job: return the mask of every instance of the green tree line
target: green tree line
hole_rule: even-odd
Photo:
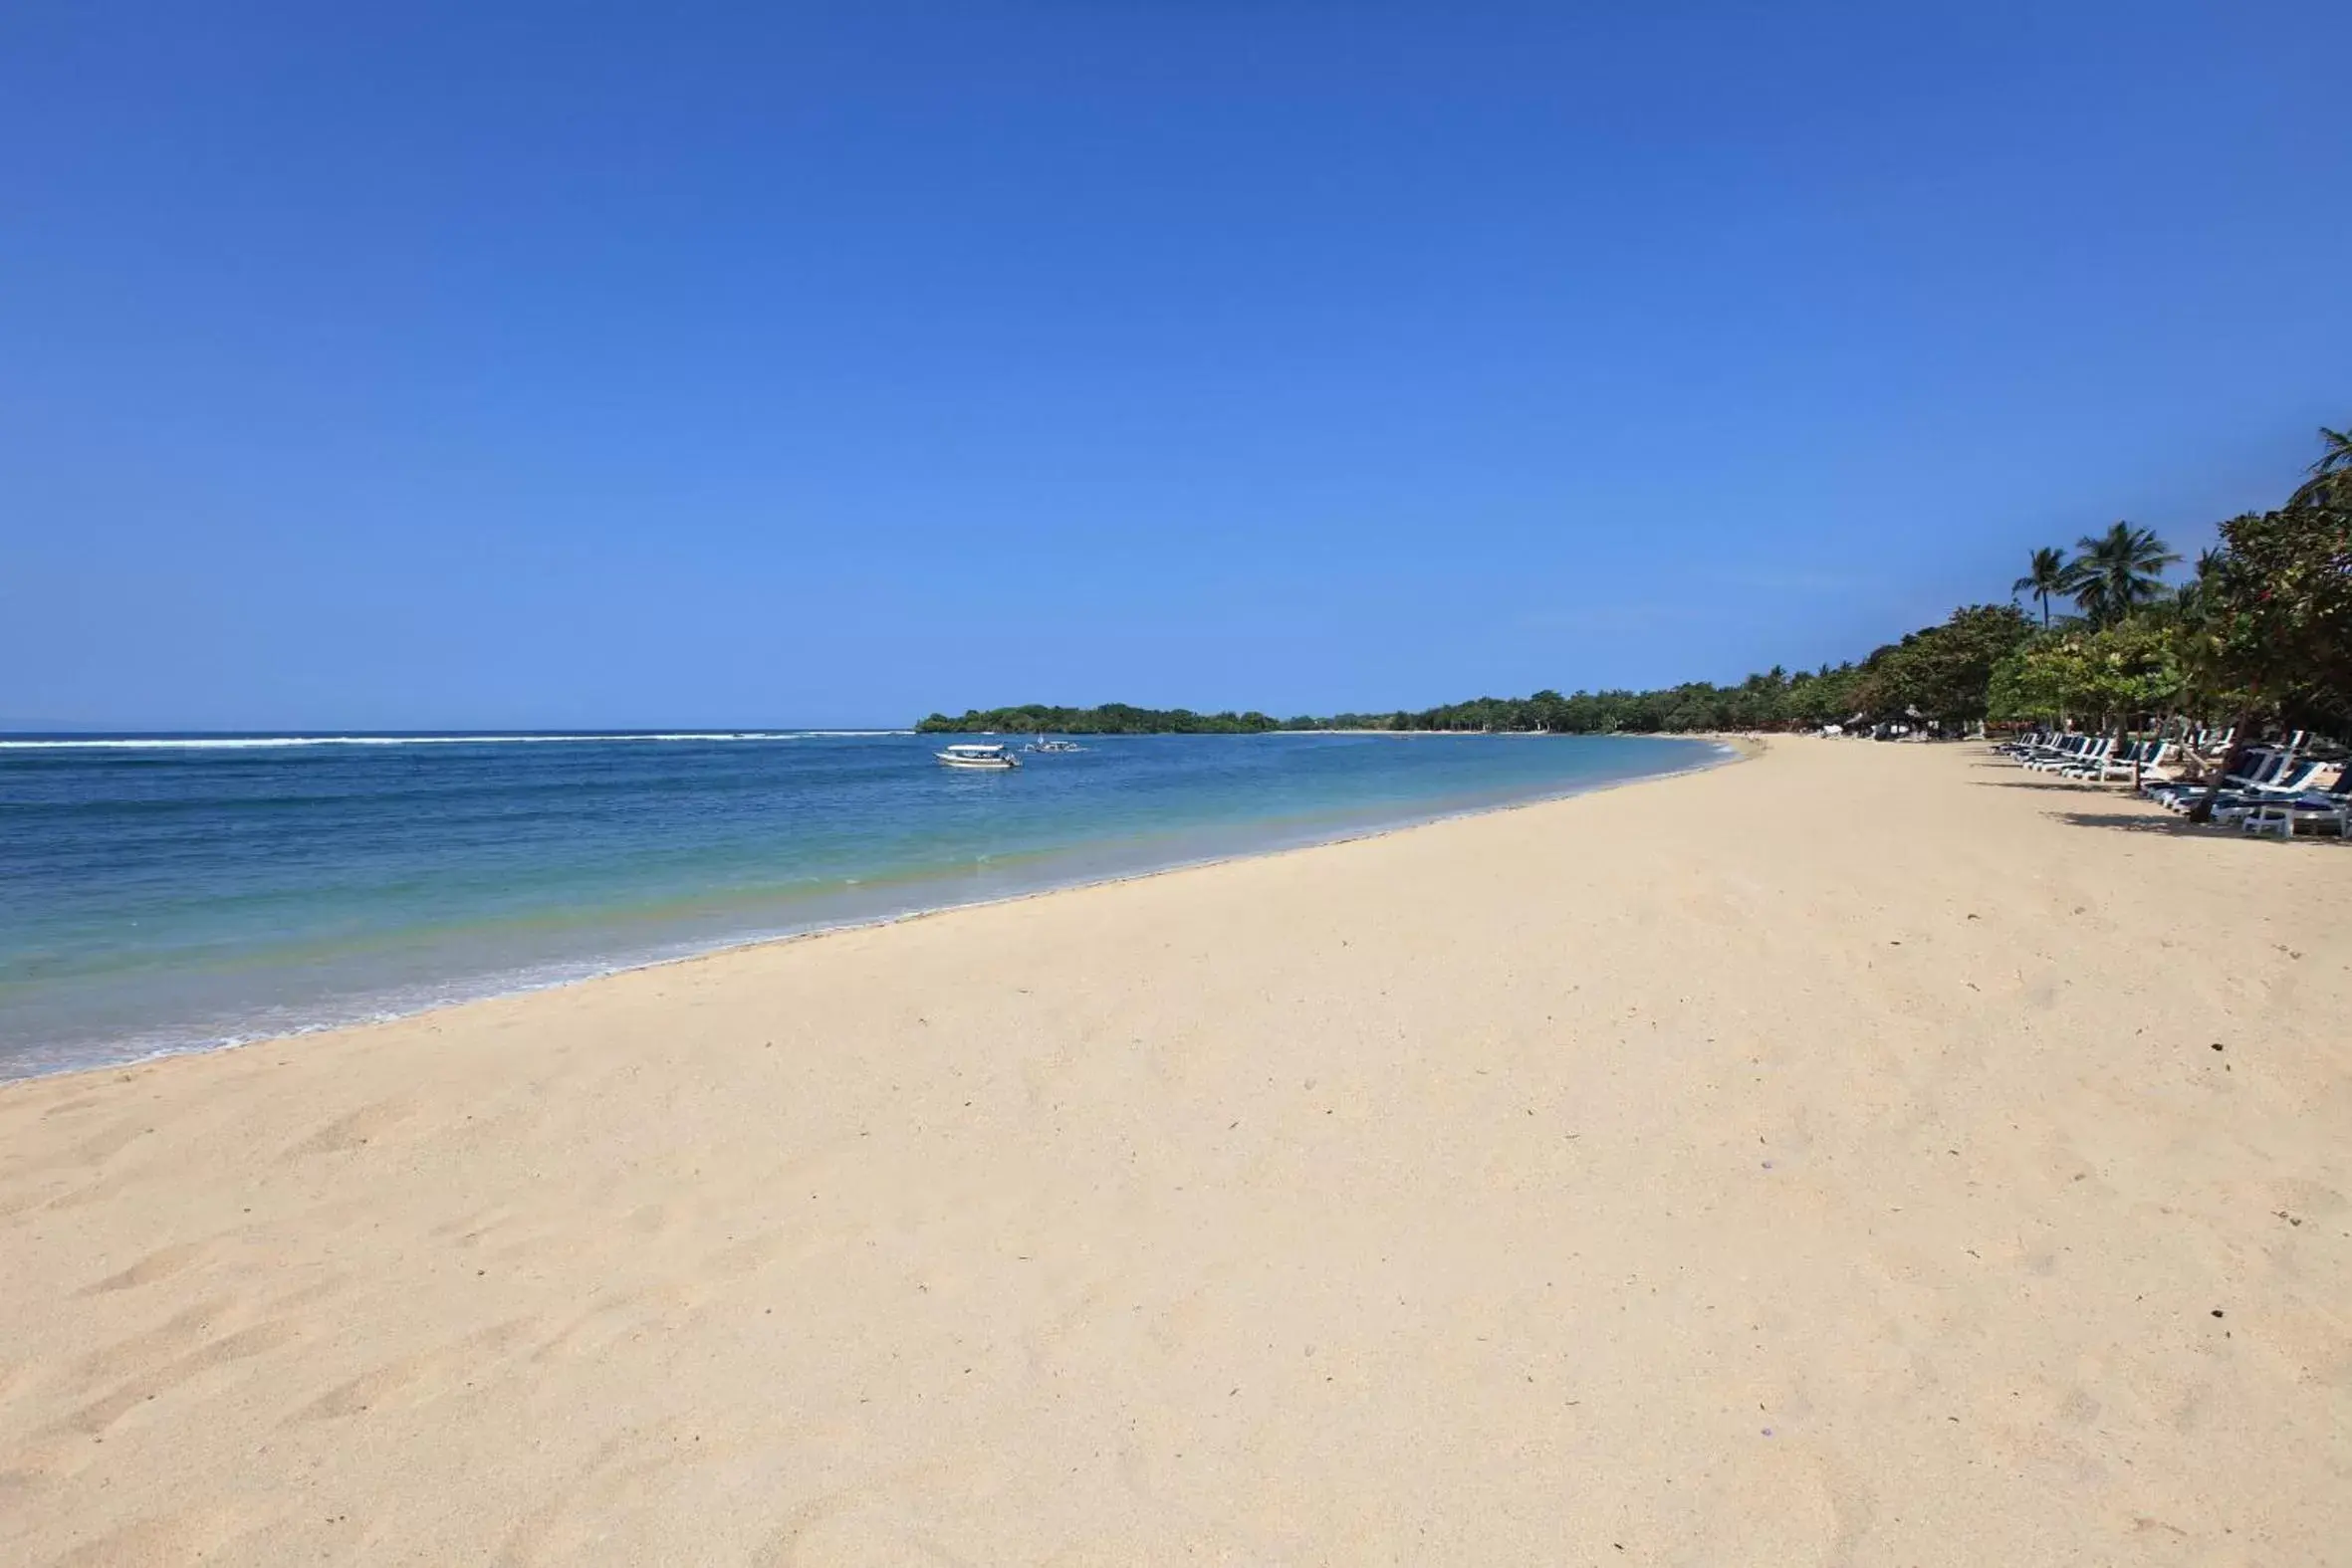
[[[2074,559],[2039,551],[2015,588],[2046,604],[2050,596],[2071,598],[2078,614],[2044,621],[1996,664],[1987,693],[1988,712],[1996,721],[2061,721],[2115,730],[2192,719],[2234,725],[2242,736],[2264,721],[2352,738],[2352,433],[2322,428],[2322,453],[2278,508],[2234,517],[2219,525],[2220,544],[2200,557],[2187,580],[2167,585],[2162,573],[2181,560],[2151,533],[2123,524],[2081,543]]]
[[[2122,728],[2187,716],[2246,726],[2264,719],[2352,735],[2352,433],[2321,429],[2322,454],[2278,509],[2230,519],[2184,582],[2165,580],[2180,560],[2153,531],[2120,522],[2066,550],[2038,548],[2010,591],[2035,605],[2031,615],[2014,602],[1970,604],[1853,662],[1792,673],[1778,666],[1729,686],[1696,681],[1661,690],[1543,691],[1517,698],[1484,697],[1424,710],[1278,719],[1260,712],[1204,714],[1115,704],[1083,709],[1036,705],[931,715],[917,727],[930,732],[1242,733],[1310,729],[1577,733],[1811,729],[1834,723],[1933,722],[1947,727],[2048,721]]]
[[[1091,708],[1075,708],[1036,704],[965,712],[960,718],[934,713],[917,724],[918,731],[928,733],[1174,734],[1241,734],[1270,732],[1284,726],[1266,714],[1226,712],[1206,715],[1183,709],[1155,710],[1114,703]]]

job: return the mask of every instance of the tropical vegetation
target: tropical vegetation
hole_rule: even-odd
[[[2061,572],[2066,585],[2089,622],[2096,627],[2111,626],[2128,617],[2136,609],[2164,597],[2163,570],[2181,560],[2150,530],[2119,522],[2102,535],[2085,537],[2077,543],[2081,554]]]
[[[2063,550],[2055,546],[2033,550],[2028,573],[2016,579],[2012,585],[2012,594],[2029,594],[2039,602],[2043,626],[2048,626],[2051,617],[2050,602],[2053,597],[2066,596],[2071,584],[2070,565]]]
[[[1538,691],[1525,698],[1483,697],[1426,710],[1278,719],[1260,712],[1207,714],[1112,705],[1087,709],[1031,706],[929,716],[922,730],[1074,733],[1247,733],[1306,729],[1580,733],[1763,730],[1901,724],[1954,733],[1983,724],[2053,722],[2118,729],[2198,720],[2233,724],[2244,735],[2266,721],[2352,738],[2352,432],[2322,428],[2322,453],[2278,509],[2228,519],[2186,581],[2168,582],[2166,573],[2183,559],[2151,530],[2122,521],[2079,540],[2071,557],[2057,547],[2036,548],[2010,592],[2035,602],[2038,619],[2011,602],[1968,605],[1853,662],[1793,673],[1777,666],[1729,686],[1698,681],[1660,690]],[[2053,615],[2054,601],[2071,601],[2075,614]]]
[[[936,713],[918,723],[918,731],[949,733],[1153,734],[1215,734],[1260,733],[1281,728],[1279,721],[1260,713],[1237,714],[1230,711],[1206,716],[1185,709],[1155,710],[1115,703],[1084,709],[1036,705],[969,711],[958,719]]]

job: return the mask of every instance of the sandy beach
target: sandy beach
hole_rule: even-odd
[[[717,956],[367,1028],[0,1088],[0,1559],[12,1563],[601,1563],[2323,1564],[2352,1550],[2352,847],[2183,835],[2155,808],[2000,766],[1981,750],[1787,741],[1737,767],[1338,844]]]

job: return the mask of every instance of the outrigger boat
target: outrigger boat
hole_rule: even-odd
[[[951,744],[935,755],[940,763],[951,768],[978,770],[1011,770],[1020,767],[1019,761],[1005,744]]]
[[[1037,740],[1024,748],[1027,752],[1045,754],[1079,753],[1083,748],[1073,742],[1062,739],[1049,739],[1041,734]]]

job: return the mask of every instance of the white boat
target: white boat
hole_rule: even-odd
[[[1084,749],[1073,742],[1061,739],[1049,739],[1042,735],[1037,740],[1024,748],[1027,752],[1045,754],[1059,754],[1080,752]]]
[[[1009,770],[1018,768],[1021,764],[1006,745],[998,744],[963,743],[950,745],[934,755],[940,763],[951,768],[979,770]]]

